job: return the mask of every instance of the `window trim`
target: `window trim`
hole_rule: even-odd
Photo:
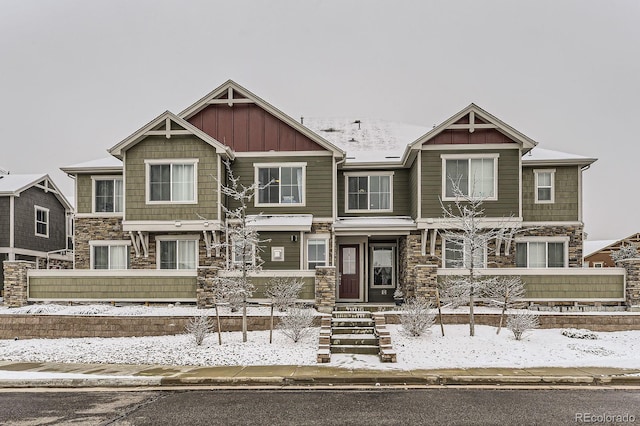
[[[493,191],[494,195],[491,197],[482,197],[482,200],[489,201],[498,201],[498,177],[499,173],[498,170],[500,153],[466,153],[464,154],[441,154],[441,175],[442,183],[441,192],[443,201],[456,201],[456,197],[447,197],[446,192],[447,177],[446,168],[446,160],[453,160],[490,159],[494,159],[494,174]],[[468,188],[473,188],[470,180],[468,183]],[[471,179],[471,173],[469,173],[469,179]],[[471,195],[465,195],[474,199]],[[470,162],[468,162],[468,167],[470,167]]]
[[[90,270],[96,270],[95,265],[95,260],[94,247],[102,247],[106,246],[110,247],[119,246],[124,246],[131,247],[132,243],[130,240],[89,240],[90,252]],[[110,266],[111,261],[111,257],[109,255],[109,268],[104,270],[130,270],[130,257],[132,253],[128,252],[127,263],[127,269],[112,269]],[[102,268],[97,270],[103,270]]]
[[[309,242],[319,240],[324,242],[325,250],[325,264],[322,266],[329,266],[329,250],[330,234],[309,234],[305,239],[305,247],[304,260],[305,270],[316,270],[317,266],[312,269],[309,266]]]
[[[527,264],[524,268],[529,268],[529,255],[530,251],[528,245],[529,242],[540,243],[546,243],[545,253],[546,255],[544,268],[534,268],[537,269],[557,269],[561,267],[550,267],[548,265],[548,243],[564,243],[563,257],[564,264],[562,267],[565,268],[569,267],[569,247],[570,237],[566,236],[546,237],[542,236],[538,237],[531,237],[520,237],[515,239],[516,249],[516,256],[515,260],[517,261],[517,243],[527,243]]]
[[[257,188],[255,197],[254,198],[254,206],[259,207],[306,207],[307,179],[306,180],[307,167],[307,162],[275,162],[273,163],[253,163],[254,169],[254,182]],[[260,189],[259,184],[259,169],[266,168],[279,168],[279,176],[281,177],[281,167],[295,168],[300,167],[302,170],[302,191],[301,202],[297,203],[260,203],[259,198],[259,193]],[[281,198],[281,191],[279,195],[279,201]]]
[[[38,205],[34,205],[34,232],[37,237],[49,238],[50,230],[50,209]],[[38,211],[44,212],[46,215],[46,222],[39,222],[46,224],[46,233],[44,234],[38,232]]]
[[[447,258],[446,254],[447,250],[446,248],[446,244],[450,239],[442,238],[442,268],[447,269],[471,269],[467,265],[466,261],[468,251],[463,246],[463,257],[462,262],[463,262],[461,267],[447,267]],[[473,269],[486,269],[488,262],[488,247],[484,246],[483,249],[483,265]],[[465,245],[466,241],[462,241],[462,244]]]
[[[122,216],[124,213],[125,187],[124,186],[124,175],[91,175],[92,185],[92,197],[91,204],[92,202],[91,210],[92,214],[103,216]],[[123,185],[122,188],[122,211],[104,212],[96,212],[96,181],[108,181],[110,180],[114,181],[117,180],[121,180]],[[114,194],[114,209],[115,207],[115,192]],[[115,189],[115,182],[114,187]]]
[[[186,158],[182,159],[144,159],[145,169],[145,201],[147,205],[189,205],[198,203],[198,167],[199,159],[195,158]],[[150,173],[152,165],[171,165],[171,172],[173,169],[173,165],[193,165],[193,200],[182,201],[164,200],[153,201],[150,199],[151,195],[150,186]],[[171,193],[171,198],[173,198],[173,193]]]
[[[369,254],[370,258],[369,273],[371,278],[369,280],[369,289],[387,289],[396,288],[397,284],[398,274],[398,251],[396,243],[374,243],[369,243]],[[375,248],[391,248],[392,256],[392,269],[391,284],[387,285],[374,285],[374,274],[373,253]]]
[[[182,269],[176,268],[170,270],[181,271],[188,271],[197,270],[199,266],[200,244],[200,235],[196,234],[185,234],[183,235],[158,235],[155,237],[156,243],[156,269],[161,270],[161,252],[160,245],[161,241],[181,241],[188,240],[196,242],[195,247],[195,265],[194,269]]]
[[[534,192],[535,204],[555,204],[555,175],[556,169],[534,169]],[[550,200],[539,200],[539,174],[543,173],[548,173],[551,175],[550,194]]]
[[[235,250],[238,239],[233,239],[231,243],[231,250],[230,255],[228,261],[229,261],[229,265],[231,269],[238,269],[241,264],[242,266],[242,261],[236,261],[236,254]],[[255,267],[256,263],[256,244],[252,243],[253,248],[252,251],[252,256],[251,261],[245,263],[251,268]]]
[[[363,172],[344,172],[344,209],[345,213],[386,213],[393,212],[394,175],[394,171],[381,171],[379,172],[373,171]],[[370,177],[380,177],[382,176],[389,176],[389,186],[390,190],[389,197],[389,209],[353,209],[349,208],[349,177],[368,177],[368,188],[370,188]],[[370,190],[368,189],[367,194],[370,201]],[[368,206],[371,204],[368,201]]]

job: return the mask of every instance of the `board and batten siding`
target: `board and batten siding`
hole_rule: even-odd
[[[531,167],[523,167],[522,177],[523,181],[523,221],[530,221],[543,222],[554,221],[575,221],[579,220],[579,177],[580,171],[578,166],[533,166]],[[554,203],[547,203],[535,204],[535,175],[534,170],[546,170],[544,169],[555,170],[554,177]]]
[[[0,247],[8,247],[10,243],[10,197],[6,196],[7,197],[0,197]]]
[[[338,216],[345,217],[378,216],[410,216],[410,201],[412,194],[409,188],[409,169],[388,169],[386,170],[357,170],[339,171],[337,181],[338,189],[337,193],[338,199]],[[393,212],[369,212],[365,210],[349,213],[345,213],[345,196],[346,186],[345,173],[351,172],[366,173],[374,176],[378,172],[393,172]]]
[[[409,212],[412,218],[416,219],[418,216],[418,202],[419,204],[418,196],[419,184],[418,167],[418,160],[416,159],[413,163],[409,171],[409,184],[408,188],[409,204]]]
[[[193,136],[174,136],[170,139],[160,136],[150,136],[132,147],[126,152],[125,161],[125,219],[131,221],[150,220],[197,220],[200,216],[212,220],[218,219],[217,196],[217,154],[215,148]],[[182,204],[162,203],[146,204],[146,171],[145,160],[161,160],[164,159],[170,160],[189,159],[197,159],[197,204]]]
[[[247,210],[247,214],[311,214],[315,217],[332,217],[333,213],[332,206],[332,189],[333,157],[329,155],[309,156],[278,156],[260,157],[258,152],[255,157],[236,157],[232,166],[234,175],[240,179],[241,183],[248,186],[254,182],[255,174],[254,164],[271,163],[286,165],[286,163],[306,163],[305,206],[282,205],[273,207],[256,206],[251,202]],[[228,200],[228,205],[232,209],[237,207],[237,203],[232,200]]]
[[[500,217],[519,216],[519,187],[520,149],[503,149],[499,150],[474,150],[466,152],[459,150],[422,150],[422,218],[435,218],[442,217],[442,211],[440,200],[442,196],[442,154],[499,154],[498,163],[498,199],[494,201],[484,201],[482,206],[486,217]]]

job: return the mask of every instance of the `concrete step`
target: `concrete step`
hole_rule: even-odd
[[[374,323],[372,319],[368,318],[332,318],[332,328],[339,327],[358,327],[369,326],[373,327]]]
[[[343,305],[337,304],[333,310],[340,311],[364,311],[373,312],[393,310],[398,309],[392,301],[388,303],[370,304],[359,304],[355,306],[351,305]]]
[[[372,334],[339,334],[331,337],[331,345],[348,345],[371,346],[378,346],[378,340],[376,336]]]
[[[362,354],[379,355],[379,347],[376,345],[351,345],[345,344],[347,345],[331,345],[331,353],[345,353]]]
[[[374,334],[374,327],[372,326],[368,327],[364,326],[365,327],[332,327],[332,335],[345,334]]]
[[[343,311],[333,311],[332,314],[332,318],[372,318],[372,313],[367,311],[363,312]]]

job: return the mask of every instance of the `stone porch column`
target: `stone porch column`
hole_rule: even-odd
[[[28,285],[27,270],[35,267],[35,263],[27,261],[3,261],[4,275],[4,302],[7,307],[19,307],[27,305],[28,291]]]
[[[336,295],[336,266],[318,266],[315,271],[315,300],[317,311],[324,313],[331,313],[335,305]]]
[[[210,308],[214,307],[215,299],[214,293],[215,281],[217,277],[219,268],[215,267],[199,267],[197,271],[197,286],[196,291],[197,305],[197,309]]]
[[[437,274],[438,266],[432,264],[428,265],[415,265],[415,297],[423,297],[431,299],[435,297],[435,291],[437,287]]]
[[[636,258],[632,259],[628,259],[618,262],[618,266],[624,267],[626,271],[626,305],[629,307],[640,307],[640,258]]]

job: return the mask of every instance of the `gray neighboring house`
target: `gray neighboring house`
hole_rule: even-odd
[[[66,268],[72,266],[72,256],[67,253],[71,249],[68,238],[72,233],[72,206],[47,174],[8,174],[0,172],[0,264],[6,260],[24,260],[36,262],[37,268]],[[4,288],[4,277],[3,268],[0,268],[0,289]]]

